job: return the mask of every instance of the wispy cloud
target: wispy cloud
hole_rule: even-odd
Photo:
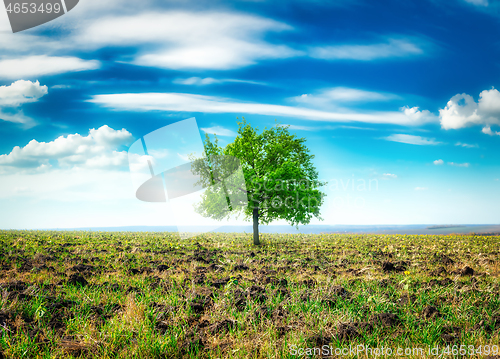
[[[388,173],[384,173],[383,176],[384,179],[396,179],[398,176],[395,174]]]
[[[210,134],[215,134],[221,136],[235,136],[237,135],[235,132],[223,127],[219,126],[215,126],[211,127],[199,128],[204,132]]]
[[[88,61],[75,57],[63,57],[41,55],[37,56],[31,56],[12,59],[0,59],[0,78],[11,79],[19,79],[19,78],[36,80],[39,76],[52,75],[69,72],[75,72],[96,69],[100,67],[100,62],[93,60]]]
[[[460,167],[468,167],[471,165],[468,163],[462,163],[448,162],[448,165]]]
[[[459,167],[469,167],[470,165],[470,163],[463,163],[447,162],[447,165]],[[433,161],[434,166],[435,165],[443,165],[445,162],[441,159]]]
[[[454,145],[457,146],[468,148],[479,148],[479,145],[475,144],[470,144],[459,142],[458,142]]]
[[[482,6],[487,7],[489,5],[488,0],[464,0],[468,3],[478,6]]]
[[[189,162],[189,156],[190,155],[186,154],[177,153],[177,156],[184,161]]]
[[[431,138],[427,138],[419,136],[404,134],[395,134],[382,138],[388,141],[398,142],[403,143],[415,145],[438,145],[443,143],[435,140],[436,139]]]
[[[178,78],[171,81],[176,84],[186,85],[203,86],[215,84],[234,83],[245,83],[250,84],[267,86],[266,82],[253,81],[249,80],[231,79],[217,79],[209,77],[204,78],[196,77],[192,77],[188,78]]]
[[[401,98],[399,96],[388,93],[368,91],[359,89],[339,87],[329,89],[325,89],[315,94],[303,94],[290,99],[296,102],[303,104],[309,104],[319,106],[332,104],[337,105],[343,105],[343,103],[385,101]]]
[[[286,125],[284,126],[288,126],[290,130],[311,131],[316,131],[321,129],[321,127],[317,127],[307,126],[296,125],[290,124],[291,125]]]
[[[89,101],[112,109],[126,111],[159,111],[217,113],[253,114],[276,116],[283,116],[304,118],[310,120],[329,122],[360,122],[393,124],[413,126],[435,121],[436,117],[427,111],[421,111],[416,108],[402,108],[398,111],[344,112],[326,111],[301,107],[256,103],[241,102],[220,97],[181,93],[125,93],[123,94],[116,94],[96,95]]]
[[[267,32],[278,32],[292,30],[291,26],[277,21],[257,16],[227,12],[209,12],[163,11],[134,14],[129,16],[111,16],[95,20],[76,35],[76,41],[90,47],[98,48],[108,46],[136,46],[138,51],[132,63],[138,65],[172,69],[207,69],[224,70],[238,68],[254,64],[259,60],[285,58],[302,55],[302,52],[283,45],[275,45],[262,40]]]
[[[310,56],[315,58],[329,60],[352,60],[367,61],[397,57],[402,57],[420,55],[424,52],[420,45],[409,40],[401,39],[389,39],[386,41],[381,43],[367,44],[362,45],[358,44],[350,44],[329,46],[315,47],[310,49]]]

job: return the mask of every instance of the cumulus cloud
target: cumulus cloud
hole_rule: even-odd
[[[420,55],[424,52],[420,45],[409,40],[401,39],[389,39],[382,43],[363,45],[357,44],[316,47],[310,49],[310,56],[316,58],[328,60],[353,60],[368,61],[387,58]]]
[[[86,137],[79,134],[71,134],[67,136],[61,136],[50,142],[39,142],[33,139],[25,147],[15,146],[9,154],[0,155],[0,169],[6,171],[10,171],[14,169],[26,169],[42,171],[51,168],[56,162],[60,167],[69,168],[75,167],[96,168],[118,168],[127,165],[128,161],[127,151],[116,151],[117,147],[129,143],[132,139],[132,135],[125,129],[119,130],[115,130],[106,125],[96,129],[91,129]]]
[[[443,165],[444,163],[445,162],[441,159],[439,159],[434,161],[433,160],[434,165]]]
[[[235,136],[237,135],[235,132],[220,126],[215,126],[211,127],[201,128],[202,131],[209,134],[215,134],[221,136]]]
[[[438,145],[443,143],[439,142],[432,138],[427,138],[419,136],[404,134],[394,134],[383,138],[388,141],[397,142],[415,145]]]
[[[415,123],[424,124],[422,123],[434,122],[436,118],[430,111],[426,110],[419,110],[419,107],[410,107],[406,106],[399,109],[406,115],[404,116],[408,117],[411,121],[411,122]]]
[[[35,82],[19,80],[8,86],[0,86],[0,119],[5,121],[23,124],[24,126],[29,127],[33,126],[35,122],[32,118],[25,116],[21,108],[22,105],[26,103],[35,102],[48,93],[47,86],[41,86],[38,81]]]
[[[89,101],[112,109],[126,111],[168,111],[214,113],[258,114],[262,115],[299,117],[304,119],[328,122],[352,122],[381,123],[413,126],[428,122],[436,121],[436,117],[427,111],[419,111],[417,107],[411,108],[403,108],[398,111],[345,112],[333,111],[326,111],[302,107],[268,104],[243,102],[221,97],[182,93],[123,93],[117,94],[94,95]]]
[[[34,102],[48,93],[48,89],[47,86],[41,86],[39,81],[34,82],[21,80],[19,80],[8,86],[0,86],[0,106],[18,106],[24,103],[30,102]]]
[[[492,131],[490,126],[485,126],[482,130],[482,132],[486,134],[491,136],[498,135],[500,136],[500,132],[498,131]]]
[[[457,129],[477,125],[483,126],[483,132],[489,134],[488,128],[492,125],[500,125],[500,92],[493,88],[490,90],[485,90],[480,93],[478,102],[476,102],[472,96],[464,93],[453,96],[448,102],[445,108],[439,110],[442,129]]]

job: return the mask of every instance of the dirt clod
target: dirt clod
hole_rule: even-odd
[[[474,275],[474,271],[471,267],[467,266],[466,266],[460,270],[459,273],[462,276],[470,276]]]
[[[396,314],[392,313],[378,313],[380,314],[373,315],[371,318],[371,324],[376,325],[380,325],[386,327],[391,327],[396,325],[399,324],[400,320],[398,316]]]
[[[340,340],[345,341],[349,341],[360,336],[360,335],[356,327],[351,324],[345,323],[338,325],[337,332],[337,338]]]
[[[159,265],[157,266],[157,270],[160,272],[167,271],[169,268],[169,266],[164,264]]]
[[[249,270],[249,267],[247,265],[243,264],[239,264],[239,265],[234,266],[233,271],[245,271]]]
[[[441,316],[437,308],[433,306],[426,306],[423,310],[422,315],[424,318],[429,319]]]
[[[87,286],[88,284],[87,280],[82,276],[78,274],[75,273],[70,276],[67,283],[73,285]]]
[[[267,292],[264,288],[257,286],[254,285],[248,288],[247,289],[247,294],[250,299],[258,302],[262,302],[266,301],[267,298],[265,294]]]

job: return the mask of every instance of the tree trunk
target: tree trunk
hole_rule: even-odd
[[[259,216],[258,207],[255,207],[253,210],[253,235],[254,245],[260,245],[259,236],[259,230],[258,228],[259,224],[258,220]]]

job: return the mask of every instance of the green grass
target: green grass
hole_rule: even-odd
[[[500,327],[499,238],[492,236],[462,235],[420,236],[412,235],[363,235],[325,234],[317,235],[263,234],[261,247],[251,245],[251,234],[207,234],[183,241],[174,233],[61,232],[39,231],[0,231],[0,350],[6,358],[293,358],[299,349],[312,351],[325,345],[339,350],[360,345],[372,348],[424,348],[423,357],[434,357],[426,351],[438,345],[440,351],[449,346],[443,357],[458,357],[461,344],[469,357],[486,357],[485,345],[498,345]],[[363,351],[341,357],[374,357],[373,353]],[[472,276],[462,270],[467,266],[474,270]],[[395,316],[376,318],[380,313],[391,313]],[[442,266],[446,273],[432,273]],[[157,271],[160,265],[165,265],[167,270]],[[457,355],[453,355],[453,345],[457,345]],[[414,353],[403,357],[419,357]]]

